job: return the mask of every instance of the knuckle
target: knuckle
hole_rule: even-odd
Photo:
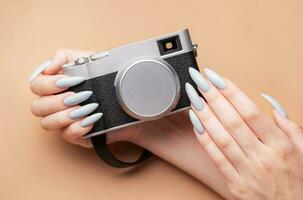
[[[232,142],[231,138],[227,137],[222,137],[218,140],[220,147],[224,150],[225,150],[229,149]]]
[[[275,156],[272,156],[268,154],[269,155],[265,155],[261,157],[259,157],[258,161],[256,163],[257,170],[262,173],[264,173],[262,172],[268,173],[272,172],[273,168],[273,167],[275,164],[275,160],[272,158]]]
[[[44,77],[43,75],[38,77],[34,80],[33,80],[30,86],[32,92],[37,95],[43,95],[48,89],[49,87],[50,89],[51,85],[45,78],[45,75]]]
[[[79,138],[80,137],[79,133],[75,127],[71,126],[69,127],[62,133],[62,137],[67,141],[70,143],[75,144]]]
[[[257,108],[255,107],[257,106],[252,106],[248,108],[247,109],[247,113],[246,111],[243,115],[244,120],[248,122],[252,122],[260,118],[261,114],[261,111]]]
[[[204,114],[198,114],[198,116],[201,120],[203,122],[209,121],[213,116],[213,115],[210,111],[209,109],[205,109],[203,113]]]
[[[46,121],[43,117],[40,121],[40,125],[43,129],[48,131],[51,130],[49,126],[49,123],[47,121],[47,119]]]
[[[289,144],[285,145],[284,149],[282,151],[284,158],[285,158],[290,155],[294,152],[294,145],[291,143],[287,143]]]
[[[38,101],[40,100],[34,100],[32,103],[30,109],[31,107],[31,110],[32,114],[38,117],[40,116],[39,108],[39,104]]]
[[[278,145],[279,147],[278,152],[280,152],[283,158],[286,159],[287,157],[288,156],[293,153],[294,149],[294,145],[290,142],[286,141],[284,143],[284,141],[279,145]]]
[[[37,79],[40,77],[37,77],[37,78],[33,80],[30,84],[30,88],[32,92],[33,93],[38,95],[39,93],[38,94],[39,89],[38,91],[39,88],[39,85]]]
[[[215,157],[214,156],[214,161],[216,165],[220,168],[222,168],[228,164],[228,163],[227,159],[222,155],[224,154],[220,155],[219,155]]]
[[[199,139],[202,145],[206,148],[212,144],[212,142],[210,138],[210,137],[205,134],[204,133],[204,138],[202,134],[202,138],[201,136]]]
[[[232,85],[230,83],[229,85],[229,89],[225,91],[225,96],[230,99],[232,99],[236,98],[237,94],[239,94],[239,89],[238,89]]]
[[[54,118],[55,124],[59,127],[61,127],[65,125],[66,123],[66,117],[65,119],[64,115],[61,114],[57,114]]]
[[[217,100],[218,100],[219,96],[219,92],[212,92],[208,94],[207,99],[207,100],[209,103],[214,102]]]
[[[56,112],[54,111],[58,111],[58,109],[62,108],[62,104],[64,104],[60,102],[56,97],[57,96],[45,96],[45,105],[47,108],[47,109]]]
[[[231,131],[236,131],[240,129],[243,125],[244,123],[241,119],[237,118],[231,118],[225,122],[226,127]]]
[[[63,132],[62,134],[62,138],[68,142],[74,144],[75,143],[75,139],[74,141],[73,137],[69,136],[71,135],[67,133],[69,132]]]
[[[243,184],[240,184],[236,182],[229,184],[229,189],[232,195],[233,195],[238,199],[248,199],[249,190],[248,187]]]

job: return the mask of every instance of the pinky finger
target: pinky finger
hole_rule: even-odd
[[[275,122],[280,129],[289,137],[293,145],[297,148],[303,153],[303,130],[300,126],[289,119],[287,113],[281,103],[271,96],[265,94],[260,95],[271,104],[274,108],[274,118]]]
[[[82,138],[82,136],[88,133],[92,128],[94,123],[99,120],[102,116],[102,113],[96,113],[92,115],[87,117],[82,120],[77,121],[62,129],[62,137],[67,141],[70,143],[79,145],[83,147],[89,148],[93,147],[92,146],[90,139],[89,139]]]
[[[194,131],[199,142],[200,142],[212,161],[213,161],[218,168],[219,170],[228,182],[232,182],[238,179],[238,173],[235,168],[230,162],[219,148],[214,142],[208,134],[203,128],[202,124],[200,123],[199,119],[194,112],[190,110],[189,113],[190,119],[194,127]]]
[[[295,147],[298,148],[303,154],[303,129],[297,124],[287,118],[284,118],[280,116],[277,112],[278,111],[274,111],[274,119],[277,125],[282,129],[284,133],[286,133],[292,142]]]

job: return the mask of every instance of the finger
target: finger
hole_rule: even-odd
[[[29,79],[29,82],[31,82],[38,76],[47,68],[52,64],[52,60],[48,60],[46,61],[37,67],[36,68],[32,73]]]
[[[92,95],[92,91],[83,91],[78,93],[70,92],[66,92],[61,94],[44,96],[38,99],[33,101],[31,108],[33,114],[37,116],[41,117],[52,114],[59,111],[66,109],[72,106],[77,105],[85,101]]]
[[[284,134],[282,132],[269,117],[262,113],[254,103],[254,102],[249,99],[244,92],[243,92],[234,84],[230,80],[224,79],[219,75],[209,69],[207,70],[213,72],[206,74],[208,78],[219,90],[234,107],[236,109],[243,119],[254,132],[265,144],[279,148],[278,146],[283,143],[282,141],[286,139]]]
[[[194,127],[194,131],[196,136],[203,147],[211,159],[215,164],[218,168],[219,170],[226,179],[230,181],[234,180],[238,175],[238,173],[236,169],[235,168],[226,157],[214,142],[209,135],[203,128],[202,124],[200,122],[198,117],[193,111],[189,111],[189,113],[190,119]]]
[[[52,75],[60,73],[62,66],[62,65],[75,60],[78,58],[88,56],[94,53],[90,51],[83,51],[67,49],[59,49],[56,53],[53,59],[45,61],[45,62],[40,65],[34,70],[29,79],[29,82],[32,82],[34,80],[42,73],[46,75]]]
[[[291,140],[293,145],[297,148],[303,153],[303,130],[301,126],[300,126],[294,122],[287,118],[281,117],[281,115],[276,111],[274,111],[274,118],[276,123],[287,135],[290,139]]]
[[[33,93],[40,96],[53,94],[61,92],[65,90],[70,87],[77,85],[85,81],[85,78],[81,77],[66,77],[68,76],[61,74],[57,74],[59,75],[43,75],[39,76],[32,81],[30,85],[31,85],[31,89]]]
[[[42,128],[46,130],[59,130],[64,127],[69,125],[75,121],[75,120],[70,118],[69,115],[69,113],[73,110],[77,108],[79,108],[79,106],[75,106],[75,107],[70,108],[47,116],[43,117],[40,122]]]
[[[189,71],[191,76],[191,77],[197,85],[200,91],[206,99],[207,103],[212,110],[228,131],[230,133],[246,154],[256,154],[256,147],[261,144],[256,136],[247,125],[238,113],[226,98],[222,95],[218,89],[211,84],[205,79],[202,76],[198,71],[191,67]]]
[[[32,113],[36,116],[39,117],[41,117],[52,114],[59,111],[69,108],[69,106],[64,104],[63,101],[65,98],[75,93],[71,92],[65,92],[67,93],[57,94],[59,95],[42,96],[42,97],[38,99],[33,101],[31,108]]]
[[[98,107],[98,103],[91,103],[80,107],[81,106],[75,106],[70,108],[47,116],[42,118],[41,121],[41,125],[44,129],[49,130],[57,130],[69,125],[79,119],[90,114],[91,113]]]
[[[224,127],[210,109],[207,104],[204,103],[202,98],[200,98],[192,86],[188,83],[186,83],[186,91],[188,96],[192,103],[192,107],[199,119],[200,120],[212,139],[226,156],[233,164],[236,168],[243,167],[244,161],[247,159],[243,151]],[[189,115],[192,116],[194,115]]]
[[[88,51],[82,51],[70,49],[58,49],[56,53],[53,58],[53,61],[51,65],[45,69],[43,73],[48,75],[57,74],[61,69],[62,65],[75,60],[78,58],[85,57],[90,55],[94,52]]]
[[[89,148],[93,146],[92,145],[90,139],[86,139],[81,136],[83,136],[89,132],[92,128],[94,123],[99,120],[102,116],[104,114],[100,113],[96,113],[94,114],[76,122],[75,122],[68,126],[63,128],[62,131],[62,137],[67,141],[71,143],[80,145],[81,146]]]

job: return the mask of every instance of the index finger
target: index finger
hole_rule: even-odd
[[[68,49],[59,49],[55,54],[55,55],[53,58],[52,62],[43,72],[43,74],[50,75],[59,73],[61,69],[62,65],[67,64],[65,63],[71,62],[77,59],[78,58],[85,57],[90,55],[94,52],[90,51],[83,51]]]

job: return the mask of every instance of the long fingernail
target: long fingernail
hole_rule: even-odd
[[[281,104],[275,99],[271,96],[266,94],[261,94],[261,96],[271,104],[277,112],[282,118],[288,118],[287,112],[285,110],[282,105],[283,104]]]
[[[84,80],[85,82],[85,78],[81,77],[65,77],[60,79],[55,82],[55,85],[60,88],[66,88],[74,86],[79,84],[83,82]]]
[[[65,98],[63,102],[64,102],[65,105],[70,106],[76,105],[81,103],[82,102],[83,102],[89,98],[92,94],[94,92],[90,91],[84,91],[77,93],[69,96]]]
[[[191,67],[189,69],[189,73],[191,77],[197,85],[200,90],[204,92],[208,92],[210,88],[209,84],[208,83],[202,76],[199,71],[198,71],[195,69]]]
[[[202,101],[200,97],[196,91],[191,84],[187,83],[185,85],[186,92],[188,97],[196,110],[202,110],[204,106]]]
[[[85,105],[72,111],[69,113],[69,117],[74,120],[85,116],[89,114],[95,110],[98,106],[98,104],[96,103],[92,103]]]
[[[220,89],[224,89],[226,88],[226,84],[223,78],[218,74],[212,70],[208,68],[204,68],[205,74],[212,84],[216,86],[216,87]]]
[[[193,125],[195,130],[200,134],[203,134],[204,133],[204,129],[203,126],[200,121],[196,114],[191,110],[189,112],[189,116],[190,120]]]
[[[103,113],[96,113],[88,117],[81,121],[80,126],[84,128],[89,126],[93,124],[97,121],[102,117]]]
[[[31,82],[41,73],[52,63],[52,60],[48,60],[46,61],[37,67],[32,73],[29,79],[29,82]]]

